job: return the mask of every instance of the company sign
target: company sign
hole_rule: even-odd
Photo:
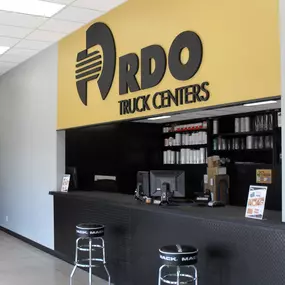
[[[209,100],[210,96],[209,88],[209,82],[180,86],[174,89],[161,90],[152,94],[147,94],[138,96],[131,99],[127,98],[128,93],[134,93],[138,91],[150,89],[158,85],[163,80],[167,67],[172,75],[177,81],[188,81],[198,72],[202,62],[203,52],[203,47],[202,42],[198,34],[192,31],[183,31],[173,41],[167,54],[163,47],[157,44],[148,46],[141,49],[140,56],[133,52],[119,57],[119,87],[118,94],[122,95],[122,99],[118,101],[120,115],[124,115],[144,112],[149,111],[153,108],[158,109],[167,108],[173,105],[177,106],[202,102]],[[115,73],[116,61],[116,50],[114,37],[110,29],[106,24],[100,22],[94,24],[89,27],[86,33],[86,49],[78,53],[76,64],[76,83],[79,96],[83,104],[87,106],[88,96],[96,96],[96,94],[89,94],[88,89],[88,81],[97,80],[102,99],[106,99],[112,86]],[[182,62],[182,50],[187,50],[189,55],[186,62]],[[89,50],[97,46],[101,46],[102,55],[98,49],[89,52]]]

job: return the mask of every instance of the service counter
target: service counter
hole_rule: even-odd
[[[224,208],[216,208],[200,207],[189,204],[182,204],[178,206],[161,207],[157,205],[146,205],[134,200],[133,196],[115,193],[77,191],[68,193],[50,192],[54,197],[54,219],[55,251],[71,263],[74,259],[75,239],[75,225],[82,222],[94,222],[106,225],[106,233],[105,237],[108,265],[113,281],[116,285],[153,285],[157,283],[157,274],[160,264],[158,250],[161,246],[169,244],[190,244],[199,248],[199,258],[198,267],[200,279],[198,285],[250,285],[254,284],[265,285],[279,285],[284,283],[285,251],[285,225],[281,223],[281,212],[265,211],[266,220],[258,221],[244,218],[245,208],[228,206]],[[104,272],[99,270],[98,276],[104,277]]]

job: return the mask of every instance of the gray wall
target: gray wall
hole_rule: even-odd
[[[57,103],[57,46],[55,45],[12,70],[0,78],[0,225],[43,245],[53,249],[54,245],[53,236],[53,199],[47,192],[56,189],[64,171],[64,132],[56,133]]]

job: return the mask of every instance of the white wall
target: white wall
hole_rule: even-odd
[[[57,104],[57,46],[53,46],[12,70],[0,78],[0,225],[43,245],[53,249],[54,245],[53,208],[53,199],[47,192],[57,189],[57,178],[63,174],[64,168],[64,133],[56,133]]]
[[[285,126],[285,117],[284,113],[285,107],[285,1],[283,0],[279,0],[279,6],[280,24],[280,28],[281,50],[281,74],[282,92],[281,101],[282,123],[282,221],[285,222],[285,156],[284,152],[285,148]]]

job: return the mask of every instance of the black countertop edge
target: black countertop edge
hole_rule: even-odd
[[[237,224],[249,227],[258,227],[265,230],[285,230],[285,223],[281,223],[281,212],[265,210],[264,220],[257,220],[245,218],[245,207],[226,206],[221,208],[201,207],[191,204],[182,204],[178,206],[166,206],[162,207],[157,205],[147,205],[135,200],[132,195],[95,191],[80,191],[68,192],[52,191],[48,194],[58,197],[62,197],[70,199],[78,199],[88,201],[96,201],[100,200],[106,203],[133,209],[173,215],[198,219],[205,221],[206,220],[216,221]]]

